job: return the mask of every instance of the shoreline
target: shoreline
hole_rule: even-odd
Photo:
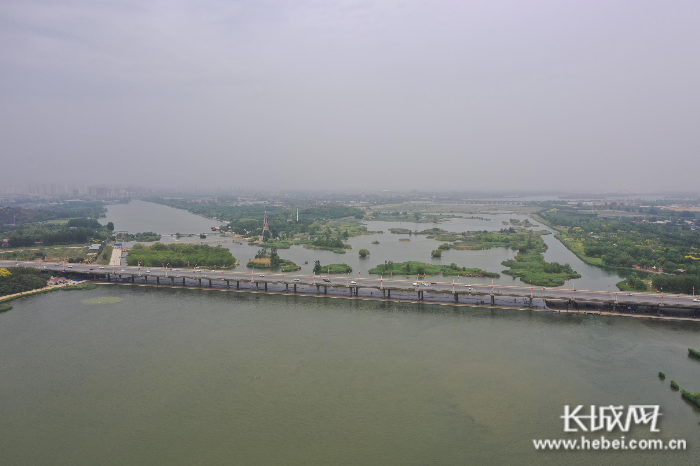
[[[592,311],[580,310],[564,310],[497,305],[446,302],[424,301],[405,299],[374,297],[336,296],[322,294],[304,293],[293,293],[274,291],[244,290],[238,289],[216,288],[172,285],[139,284],[133,283],[90,281],[98,285],[131,286],[158,288],[198,290],[223,292],[246,293],[285,296],[296,296],[326,299],[339,299],[384,302],[391,302],[413,304],[421,304],[489,309],[498,309],[518,311],[528,311],[585,315],[624,317],[668,321],[684,321],[700,323],[700,320],[686,317],[661,316],[619,313],[599,310]]]
[[[41,288],[13,294],[10,295],[0,296],[0,304],[8,303],[14,300],[29,296],[46,293],[63,289],[67,289],[67,291],[78,289],[84,289],[84,286],[93,283],[91,280],[78,283],[68,283]]]

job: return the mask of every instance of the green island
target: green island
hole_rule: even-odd
[[[0,313],[9,311],[13,309],[13,306],[12,306],[8,304],[0,304]]]
[[[236,264],[236,260],[229,250],[220,246],[212,247],[207,245],[185,244],[168,244],[156,243],[147,247],[137,243],[132,247],[127,257],[127,264],[131,266],[140,264],[146,267],[159,267],[165,265],[171,267],[200,266],[215,267],[230,267]]]
[[[141,242],[155,242],[160,241],[162,235],[152,232],[140,232],[135,234],[125,233],[117,233],[115,237],[117,241],[134,242],[132,241]]]
[[[612,267],[635,271],[639,280],[650,276],[652,289],[689,294],[700,287],[700,234],[692,226],[694,213],[664,210],[653,207],[637,208],[635,212],[607,211],[598,211],[583,206],[549,205],[547,209],[540,211],[534,218],[558,231],[557,238],[572,252],[589,265]],[[642,283],[633,279],[628,289],[642,291]],[[643,290],[650,289],[647,282]],[[619,208],[613,204],[610,208]]]
[[[313,274],[320,274],[324,273],[331,274],[344,274],[351,273],[353,269],[347,264],[343,263],[339,264],[335,264],[321,265],[319,260],[314,262]]]
[[[454,263],[447,265],[439,265],[426,263],[417,261],[397,262],[388,261],[383,264],[380,264],[368,271],[368,273],[378,275],[387,275],[391,274],[402,275],[437,275],[456,276],[479,277],[498,278],[501,274],[486,271],[478,268],[473,268],[461,267]]]
[[[272,247],[269,253],[266,247],[262,247],[256,254],[255,257],[247,262],[246,267],[252,268],[269,269],[279,269],[283,272],[291,272],[300,270],[300,267],[292,261],[280,258],[276,247]]]
[[[564,285],[566,281],[572,279],[579,278],[582,276],[573,270],[569,264],[560,264],[556,262],[546,262],[540,250],[534,249],[520,249],[515,258],[507,261],[503,261],[502,265],[509,267],[502,273],[518,278],[522,281],[537,286],[547,286],[552,287]]]
[[[368,211],[365,217],[368,220],[381,221],[400,222],[423,223],[438,223],[456,217],[456,216],[449,214],[427,214],[418,212],[410,213],[407,211]]]
[[[338,231],[344,238],[366,234],[370,234],[360,220],[364,217],[364,210],[358,208],[343,206],[326,206],[298,207],[298,221],[296,206],[238,205],[238,198],[222,196],[216,199],[197,202],[176,199],[150,198],[145,200],[189,211],[196,214],[224,222],[220,230],[249,238],[262,236],[263,218],[267,215],[270,234],[265,240],[276,239],[293,241],[296,245],[300,241],[311,241],[326,228],[331,229],[331,236],[335,237]]]
[[[691,403],[695,405],[696,407],[700,408],[700,392],[692,393],[686,390],[682,389],[680,389],[683,398],[687,400]]]
[[[700,351],[697,350],[692,348],[688,348],[688,355],[691,357],[698,359],[700,359]]]
[[[676,391],[680,389],[678,382],[672,379],[670,382],[670,386],[673,390],[677,390]]]

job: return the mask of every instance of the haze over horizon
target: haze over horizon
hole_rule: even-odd
[[[0,9],[0,117],[1,184],[60,182],[277,189],[379,189],[479,191],[512,191],[647,192],[696,190],[700,140],[700,62],[700,3],[686,0],[667,4],[652,1],[570,2],[344,0],[336,2],[270,0],[253,2],[183,1],[98,2],[81,0],[27,2],[7,0]]]

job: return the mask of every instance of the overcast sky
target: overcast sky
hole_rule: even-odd
[[[0,185],[38,182],[182,185],[288,188],[519,189],[562,189],[602,191],[697,190],[700,175],[700,1],[587,1],[295,0],[216,1],[2,0],[0,4]]]

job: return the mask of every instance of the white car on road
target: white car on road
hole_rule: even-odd
[[[296,282],[300,282],[300,279],[296,278],[294,278],[293,281]]]
[[[352,285],[356,285],[357,283],[357,282],[353,280],[354,281],[350,281],[351,286]]]

